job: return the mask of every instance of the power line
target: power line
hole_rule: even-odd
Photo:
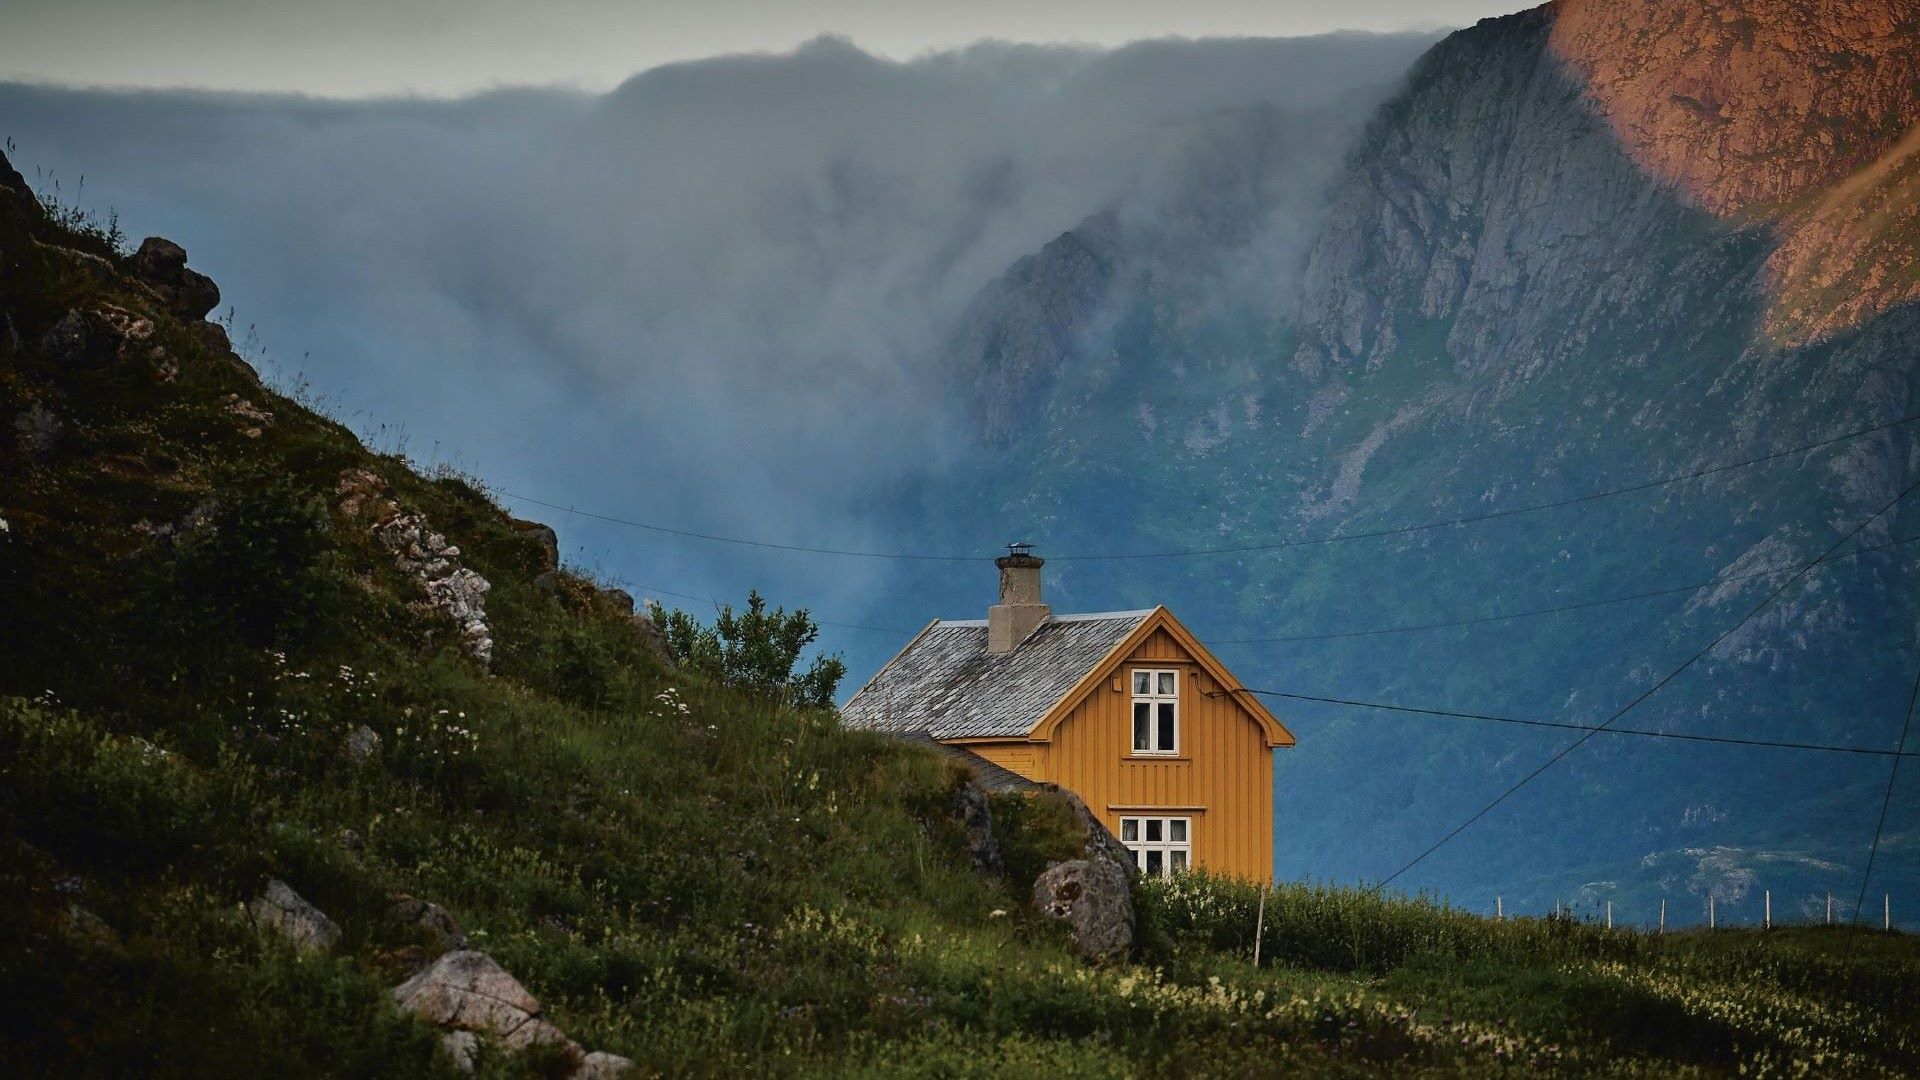
[[[1920,752],[1909,753],[1865,747],[1668,732],[1645,729],[1594,726],[1571,723],[1470,712],[1410,706],[1272,690],[1242,687],[1240,692],[1292,700],[1362,708],[1398,713],[1487,721],[1514,725],[1662,739],[1884,757],[1920,757]],[[1208,696],[1219,696],[1230,691],[1222,691]]]
[[[1265,644],[1348,639],[1478,625],[1581,610],[1638,600],[1694,592],[1735,582],[1787,573],[1792,567],[1781,566],[1762,570],[1724,576],[1708,581],[1495,615],[1339,632],[1236,639],[1215,639],[1209,645]],[[1920,535],[1862,547],[1821,561],[1835,562],[1918,541]]]
[[[1422,523],[1325,536],[1221,547],[1133,553],[1070,553],[1048,556],[1055,561],[1112,561],[1158,559],[1220,555],[1333,544],[1365,539],[1406,535],[1556,509],[1657,488],[1785,458],[1907,425],[1920,419],[1920,414],[1910,414],[1897,420],[1855,430],[1756,457],[1704,467],[1679,474],[1557,500]],[[514,500],[599,521],[677,537],[770,550],[841,557],[926,562],[974,562],[983,556],[850,549],[768,541],[679,528],[611,515],[551,502],[492,486],[490,492]]]
[[[673,597],[679,599],[710,604],[717,609],[724,603],[715,597],[682,593],[617,577],[608,577],[609,583],[641,591],[645,593]],[[893,634],[909,634],[915,631],[896,628],[847,623],[815,618],[813,622],[821,626],[829,626],[844,629]]]
[[[1682,663],[1599,724],[1556,753],[1424,850],[1413,859],[1375,885],[1371,891],[1377,893],[1430,856],[1566,756],[1658,692],[1691,667],[1767,607],[1808,572],[1848,542],[1869,524],[1890,510],[1920,485],[1920,480],[1915,480],[1873,514],[1859,521],[1817,558],[1803,565],[1737,621],[1690,656]]]
[[[1874,863],[1897,780],[1902,754],[1896,753],[1890,773],[1886,791],[1869,854],[1860,890],[1853,913],[1852,925],[1857,926],[1873,869]],[[1916,701],[1920,701],[1920,675],[1916,675],[1896,749],[1900,752],[1904,750],[1914,713]],[[1853,938],[1850,934],[1847,944],[1847,951],[1850,956]]]
[[[676,528],[584,510],[518,494],[503,488],[489,487],[490,492],[521,502],[604,522],[669,535],[718,543],[781,551],[857,558],[941,562],[975,562],[981,557],[973,555],[947,555],[867,551],[771,542]]]

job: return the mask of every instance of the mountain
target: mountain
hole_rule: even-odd
[[[1054,593],[1068,606],[1168,602],[1254,686],[1316,696],[1593,725],[1631,705],[1621,725],[1689,734],[1892,749],[1915,675],[1919,512],[1899,495],[1914,479],[1920,240],[1912,193],[1920,107],[1920,16],[1900,2],[1808,6],[1762,0],[1613,4],[1564,1],[1458,31],[1427,52],[1332,170],[1306,177],[1275,167],[1257,128],[1199,153],[1179,220],[1229,219],[1167,242],[1098,214],[1012,268],[971,311],[952,360],[992,447],[953,488],[923,496],[929,539],[995,512],[1046,538]],[[1439,890],[1472,908],[1604,901],[1649,920],[1663,898],[1683,917],[1759,918],[1760,892],[1797,913],[1856,895],[1889,773],[1887,758],[1596,735],[1394,882]],[[1382,880],[1574,740],[1575,734],[1279,699],[1301,742],[1278,768],[1276,861],[1283,875]],[[1912,783],[1896,791],[1871,890],[1913,895],[1920,881]],[[1224,553],[1133,561],[1072,557],[1224,549]],[[1494,519],[1436,529],[1406,527],[1491,514]]]

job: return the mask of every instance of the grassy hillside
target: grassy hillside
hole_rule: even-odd
[[[1303,886],[1280,889],[1267,906],[1262,968],[1249,962],[1257,896],[1250,886],[1197,878],[1139,890],[1143,942],[1138,962],[1094,970],[1025,901],[1034,872],[1081,842],[1059,803],[1001,796],[994,806],[1007,872],[977,873],[950,805],[961,775],[943,758],[664,667],[618,597],[550,565],[541,537],[458,476],[425,477],[257,381],[176,286],[155,279],[83,216],[50,221],[1,167],[0,292],[0,746],[0,1074],[65,1076],[454,1075],[431,1030],[394,1010],[388,991],[430,957],[431,941],[387,915],[396,892],[446,905],[473,941],[542,999],[552,1020],[586,1046],[631,1056],[643,1074],[1020,1075],[1350,1075],[1900,1073],[1920,1069],[1920,954],[1907,937],[1806,932],[1655,938],[1562,920],[1495,923],[1420,903]],[[240,909],[272,877],[288,882],[337,921],[345,936],[332,955],[306,955],[254,930]],[[457,623],[411,568],[438,557],[486,579],[484,635]],[[383,499],[452,542],[423,556],[367,522]],[[482,1055],[485,1076],[551,1075],[561,1063],[540,1053]]]

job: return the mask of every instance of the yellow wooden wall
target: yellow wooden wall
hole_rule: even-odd
[[[1092,692],[1054,730],[1051,744],[1014,741],[968,744],[968,749],[1031,779],[1057,783],[1075,792],[1117,835],[1120,816],[1155,816],[1151,808],[1161,808],[1161,815],[1192,818],[1194,862],[1216,872],[1264,882],[1272,871],[1272,754],[1259,723],[1230,697],[1207,698],[1202,690],[1219,690],[1171,635],[1158,629],[1101,680]],[[1131,695],[1129,671],[1138,666],[1180,670],[1179,755],[1175,759],[1131,755]]]

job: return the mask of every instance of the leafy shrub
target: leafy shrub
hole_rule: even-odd
[[[656,601],[650,611],[680,666],[714,677],[729,685],[785,701],[799,708],[829,708],[846,667],[839,655],[817,656],[804,672],[794,673],[802,652],[818,638],[818,627],[805,607],[790,613],[779,607],[769,612],[758,591],[749,591],[747,611],[737,614],[731,605],[722,605],[715,622],[710,628],[683,611],[666,612]]]

